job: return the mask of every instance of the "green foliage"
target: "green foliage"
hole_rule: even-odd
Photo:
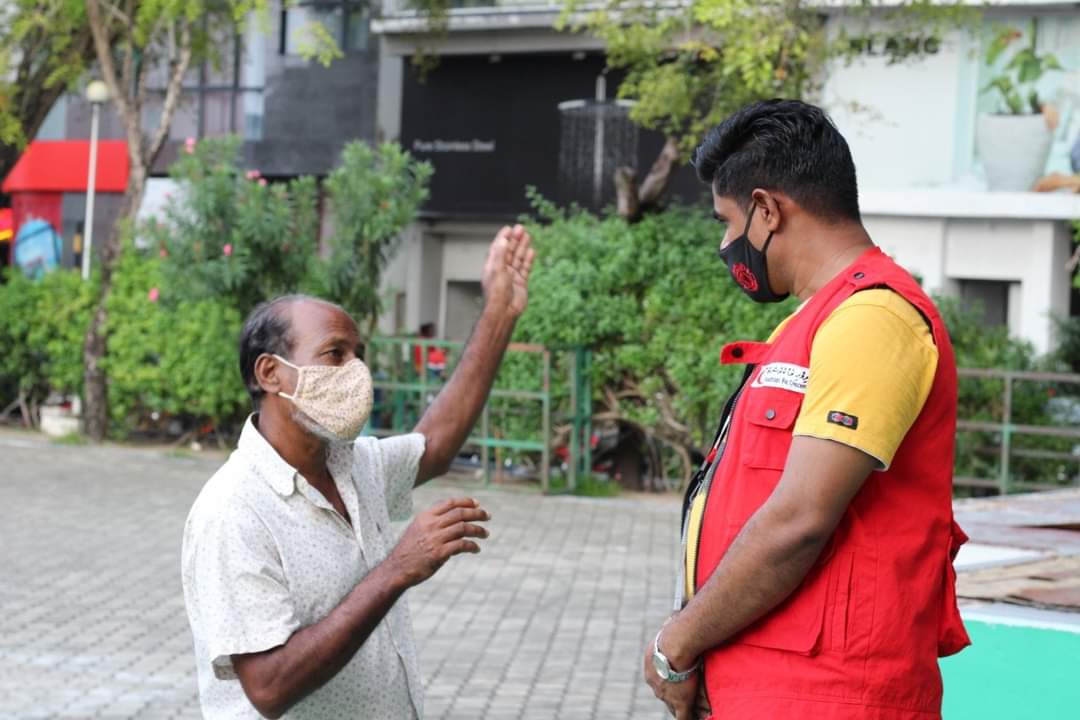
[[[626,77],[619,90],[619,97],[636,101],[630,116],[639,125],[678,139],[684,153],[693,148],[709,129],[735,110],[753,101],[775,97],[799,98],[811,92],[829,55],[851,53],[851,40],[843,31],[834,39],[827,38],[820,4],[795,0],[696,0],[675,6],[634,0],[606,0],[598,5],[580,0],[566,0],[558,26],[562,28],[587,32],[601,39],[607,48],[609,67],[626,71]],[[891,26],[904,30],[917,27],[934,33],[960,23],[968,14],[960,2],[933,3],[928,0],[910,0],[888,8],[882,16]],[[883,3],[864,2],[851,12],[867,11]],[[905,57],[918,55],[918,50],[905,50]]]
[[[1037,358],[1031,344],[1009,337],[1005,327],[985,327],[979,308],[966,309],[954,298],[936,298],[936,302],[949,329],[956,353],[958,367],[1021,371],[1070,370],[1063,363],[1071,354],[1068,336],[1056,356]],[[1068,483],[1077,471],[1075,460],[1065,460],[1073,451],[1075,441],[1063,438],[1016,434],[1011,439],[1009,475],[1013,482],[1040,483],[1049,485]],[[1012,385],[1009,420],[1013,425],[1056,426],[1069,425],[1069,420],[1053,410],[1053,402],[1075,403],[1080,407],[1080,385],[1028,380],[1015,380]],[[1001,474],[1001,447],[1003,439],[1000,433],[961,431],[957,434],[956,455],[956,476],[995,479]],[[1000,423],[1006,419],[1004,379],[965,377],[959,380],[958,419]],[[1065,322],[1064,329],[1080,327]],[[1046,453],[1060,454],[1054,458]]]
[[[71,433],[52,439],[52,444],[63,446],[84,446],[89,444],[86,437],[78,433]]]
[[[11,0],[0,4],[0,144],[21,147],[32,136],[59,93],[73,85],[84,72],[91,56],[86,19],[85,3],[81,0]]]
[[[113,290],[108,302],[110,343],[106,364],[110,380],[109,409],[113,424],[123,432],[147,426],[154,417],[179,417],[199,425],[207,423],[215,426],[238,418],[247,406],[247,396],[239,377],[237,339],[241,323],[241,314],[224,298],[205,297],[182,303],[165,302],[171,290],[165,282],[164,264],[158,257],[141,253],[129,244],[124,249],[115,272]]]
[[[1079,247],[1074,247],[1074,253],[1080,252],[1080,220],[1074,220],[1072,224],[1073,232],[1073,245]],[[1080,288],[1080,274],[1075,267],[1073,271],[1072,282],[1074,287]]]
[[[187,303],[214,297],[244,317],[257,303],[285,293],[308,291],[341,304],[359,321],[374,324],[382,304],[377,290],[381,275],[397,245],[402,230],[413,220],[425,198],[432,171],[430,164],[418,162],[396,144],[387,143],[375,149],[359,141],[345,146],[340,164],[325,180],[334,231],[328,242],[329,255],[319,257],[319,187],[313,178],[301,177],[284,184],[270,184],[255,171],[239,167],[239,141],[233,137],[200,141],[176,162],[171,171],[181,190],[167,205],[164,220],[147,224],[142,234],[163,258],[163,286],[169,288],[163,299],[168,304]]]
[[[381,309],[381,299],[378,292],[381,275],[397,247],[402,230],[414,220],[419,209],[428,196],[427,186],[433,172],[431,164],[414,160],[410,154],[395,143],[384,143],[374,149],[362,142],[351,142],[344,147],[340,164],[327,176],[326,185],[332,210],[334,231],[329,241],[330,253],[328,262],[319,263],[314,269],[314,282],[321,295],[341,305],[360,322],[367,321],[370,329],[374,327]]]
[[[238,375],[237,341],[241,320],[238,312],[219,300],[207,297],[181,306],[163,304],[163,270],[158,257],[141,253],[126,242],[113,276],[114,286],[106,307],[110,349],[103,363],[109,378],[109,413],[114,429],[122,434],[149,426],[154,413],[163,418],[179,417],[191,423],[216,425],[239,418],[247,406],[247,396]],[[14,270],[0,286],[0,345],[8,349],[0,358],[0,406],[6,406],[21,393],[29,405],[41,403],[52,392],[73,396],[81,391],[83,375],[82,345],[96,296],[96,281],[84,282],[76,270],[57,270],[34,282]]]
[[[30,344],[30,337],[37,315],[37,305],[40,294],[39,286],[24,276],[20,271],[8,269],[5,284],[0,284],[0,346],[5,349],[0,355],[0,405],[5,405],[16,397],[20,391],[29,396],[42,395],[48,388],[43,366],[44,349]]]
[[[51,390],[67,393],[77,393],[82,387],[82,342],[88,322],[95,290],[94,283],[83,283],[77,271],[61,270],[48,274],[38,281],[29,280],[19,271],[9,270],[6,283],[0,284],[0,347],[6,348],[0,356],[0,406],[5,406],[21,393],[30,402],[42,402]]]
[[[1063,69],[1056,56],[1050,53],[1037,53],[1036,48],[1037,24],[1032,20],[1029,45],[1015,52],[997,75],[990,80],[983,92],[996,91],[1008,114],[1017,115],[1042,112],[1042,104],[1037,91],[1037,84],[1046,72]],[[997,64],[1006,50],[1024,37],[1024,33],[1015,27],[1002,26],[997,29],[987,49],[986,62],[992,66]]]
[[[604,412],[650,431],[665,442],[691,449],[707,444],[725,400],[741,378],[741,367],[721,367],[718,355],[723,344],[740,339],[763,340],[793,308],[793,302],[762,306],[747,300],[731,279],[717,252],[723,230],[702,208],[675,207],[632,224],[614,215],[598,217],[579,210],[562,211],[535,195],[533,199],[540,223],[531,228],[538,255],[530,283],[530,303],[517,328],[515,339],[557,347],[580,346],[593,350],[593,394]]]
[[[1052,359],[1059,364],[1060,371],[1080,374],[1080,316],[1073,316],[1066,319],[1058,319],[1056,323],[1059,345]]]
[[[301,56],[316,60],[325,67],[329,66],[333,60],[344,58],[344,54],[338,46],[335,38],[324,24],[316,21],[310,21],[298,29],[298,51]]]
[[[82,282],[80,274],[72,269],[52,272],[39,281],[40,285],[36,319],[29,335],[30,345],[44,349],[45,364],[44,368],[50,387],[63,393],[77,393],[81,391],[83,379],[82,345],[93,309],[97,283]]]
[[[319,246],[318,190],[313,178],[301,177],[284,184],[269,184],[253,170],[245,172],[239,165],[239,140],[231,137],[201,141],[174,163],[170,173],[180,186],[180,194],[168,203],[163,220],[149,223],[143,230],[143,235],[164,259],[162,285],[168,289],[165,299],[169,304],[190,303],[213,297],[242,315],[267,298],[301,289]]]
[[[947,297],[936,297],[934,301],[949,330],[955,353],[957,366],[971,368],[991,368],[1024,371],[1033,369],[1035,361],[1034,349],[1029,343],[1010,337],[1005,326],[985,326],[980,308],[966,307],[959,299]]]

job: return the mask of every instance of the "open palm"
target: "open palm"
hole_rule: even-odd
[[[535,255],[529,233],[519,224],[512,228],[508,226],[500,230],[490,248],[483,274],[483,285],[486,301],[489,305],[506,310],[515,318],[521,315],[527,306],[528,290],[528,281]]]

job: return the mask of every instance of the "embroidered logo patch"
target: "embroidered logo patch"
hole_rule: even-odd
[[[806,393],[809,374],[808,368],[794,364],[776,362],[763,366],[753,382],[751,387],[771,387],[783,389],[803,394]]]
[[[858,428],[858,417],[838,411],[829,411],[827,418],[827,422],[841,426],[853,430]]]
[[[752,272],[745,264],[737,263],[732,269],[733,276],[737,283],[750,292],[755,292],[758,288],[758,283],[756,278]]]

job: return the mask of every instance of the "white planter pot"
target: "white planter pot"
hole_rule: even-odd
[[[990,190],[999,191],[1030,191],[1037,180],[1043,175],[1052,141],[1053,134],[1046,126],[1043,115],[999,115],[983,114],[978,117],[976,132],[976,152],[982,163]]]
[[[80,418],[59,407],[53,406],[41,406],[40,411],[40,429],[44,434],[55,437],[60,437],[80,433]]]

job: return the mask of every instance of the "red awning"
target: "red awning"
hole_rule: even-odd
[[[0,208],[0,242],[10,241],[13,235],[13,213],[11,208]]]
[[[35,141],[31,143],[3,182],[2,189],[4,193],[25,192],[85,192],[87,188],[87,176],[89,165],[89,140],[69,140],[65,141]],[[123,192],[126,187],[129,170],[129,162],[125,140],[105,140],[98,143],[98,165],[95,185],[97,192]]]

